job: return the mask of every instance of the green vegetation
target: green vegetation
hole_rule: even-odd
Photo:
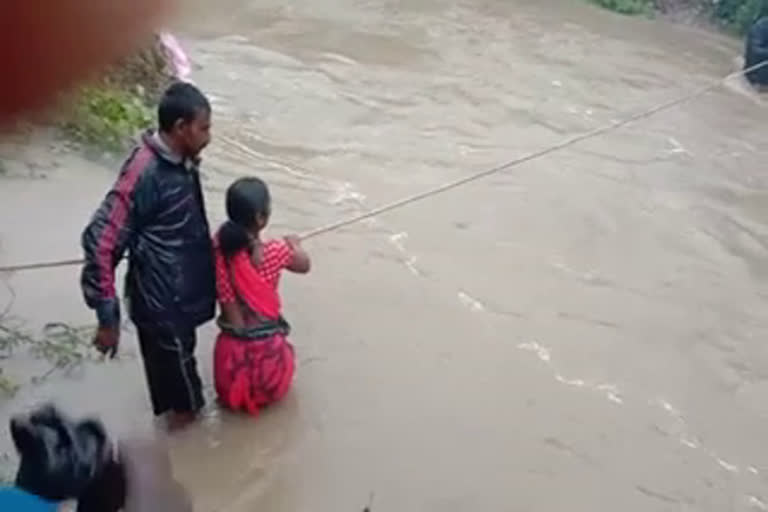
[[[718,24],[735,33],[744,34],[755,21],[762,16],[768,15],[768,0],[628,0],[589,0],[594,4],[619,13],[631,15],[650,15],[656,12],[672,13],[678,11],[690,11],[700,13],[704,18],[708,17]]]
[[[23,351],[49,364],[47,369],[38,375],[32,376],[29,382],[38,384],[44,381],[55,372],[62,372],[66,374],[76,369],[84,362],[102,360],[91,345],[90,337],[94,330],[94,326],[74,327],[61,323],[52,323],[45,326],[39,335],[34,335],[22,327],[19,321],[7,315],[13,300],[5,311],[0,313],[0,398],[12,397],[21,387],[20,383],[4,375],[2,365],[7,363],[17,352]],[[0,485],[7,484],[13,481],[13,468],[18,462],[8,453],[0,452]]]
[[[102,76],[81,88],[65,99],[65,113],[59,122],[67,135],[88,146],[106,150],[118,151],[124,148],[136,134],[151,126],[154,118],[153,112],[155,103],[164,89],[173,79],[166,54],[157,39],[135,54],[117,63],[105,72]]]
[[[7,317],[2,317],[0,323],[0,361],[7,361],[19,351],[24,350],[37,358],[49,362],[49,367],[44,373],[31,377],[31,383],[41,383],[56,371],[70,372],[81,365],[85,360],[95,359],[96,355],[90,344],[90,335],[94,330],[93,326],[88,326],[75,328],[61,323],[53,323],[45,326],[40,335],[33,335],[21,326],[19,322]],[[20,388],[20,384],[5,375],[0,366],[0,395],[11,396]]]
[[[106,85],[99,86],[86,86],[79,91],[70,114],[62,124],[65,130],[78,141],[91,146],[111,150],[122,150],[132,136],[151,125],[152,121],[151,111],[140,96]]]
[[[633,15],[652,15],[655,9],[655,4],[654,0],[590,0],[595,4],[605,8],[622,14]]]
[[[63,323],[48,323],[39,335],[34,334],[24,327],[24,323],[10,314],[15,301],[16,295],[11,285],[6,285],[11,299],[0,313],[0,396],[13,396],[21,385],[10,378],[4,370],[10,367],[7,363],[21,351],[48,363],[49,367],[44,373],[31,377],[31,383],[41,383],[57,370],[68,372],[81,365],[84,361],[95,358],[96,354],[91,346],[90,337],[94,329],[92,326],[80,327],[75,328]]]
[[[740,34],[744,34],[757,19],[768,14],[768,0],[720,0],[714,4],[713,11],[713,16],[725,26]]]
[[[18,385],[8,378],[3,375],[3,370],[4,369],[0,368],[0,395],[6,395],[6,396],[15,394],[18,389]]]

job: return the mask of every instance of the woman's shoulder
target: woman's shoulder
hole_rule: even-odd
[[[293,249],[284,239],[267,239],[262,242],[262,261],[269,262],[274,265],[283,267],[282,266],[289,264],[293,256]]]
[[[262,242],[262,252],[265,256],[268,255],[273,255],[277,256],[284,255],[288,255],[292,254],[292,249],[290,245],[283,239],[267,239]]]
[[[261,242],[264,249],[270,248],[268,249],[272,250],[280,250],[284,248],[289,248],[288,243],[284,239],[278,238],[267,238]]]

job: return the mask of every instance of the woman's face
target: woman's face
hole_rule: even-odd
[[[268,204],[266,208],[264,213],[261,213],[257,215],[256,223],[256,227],[259,233],[260,232],[267,227],[271,213],[271,204]]]

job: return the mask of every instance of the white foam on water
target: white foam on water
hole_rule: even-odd
[[[662,407],[665,411],[675,418],[679,419],[683,418],[681,412],[670,403],[664,399],[657,400],[657,404]]]
[[[567,378],[555,370],[553,362],[551,349],[535,341],[517,344],[517,348],[535,354],[537,358],[553,370],[553,377],[557,382],[570,387],[589,390],[600,394],[609,402],[619,405],[625,404],[625,398],[618,385],[607,383],[591,383],[584,379],[576,378]],[[703,449],[699,440],[694,436],[690,435],[682,412],[668,401],[662,398],[650,403],[660,408],[677,423],[680,431],[677,442],[690,449]],[[424,276],[416,265],[417,258],[409,254],[405,244],[410,235],[405,230],[388,235],[388,240],[404,258],[403,263],[413,275],[419,277]],[[336,194],[332,200],[331,204],[353,203],[363,208],[366,196],[356,190],[352,184],[346,182],[336,185]],[[487,310],[481,301],[460,289],[457,293],[458,300],[472,312],[479,313]],[[549,263],[555,268],[566,274],[589,281],[597,277],[593,271],[581,272],[560,261]],[[713,452],[704,450],[721,469],[733,474],[741,473],[740,467],[719,457]],[[675,139],[671,137],[667,140],[672,147],[668,152],[675,154],[691,154]],[[749,504],[754,508],[761,510],[768,510],[768,506],[756,496],[748,496]],[[365,221],[368,226],[381,225],[374,217]],[[755,467],[750,466],[745,470],[754,475],[760,474]]]
[[[755,90],[744,76],[737,77],[732,77],[724,81],[725,88],[736,94],[737,94],[751,101],[760,106],[764,106],[765,103],[761,97],[760,93]]]
[[[554,371],[554,379],[561,384],[576,388],[589,390],[600,394],[609,402],[619,405],[625,404],[625,399],[619,387],[615,384],[603,383],[594,384],[579,378],[568,378]],[[659,407],[678,423],[682,431],[678,438],[680,444],[691,449],[701,449],[702,445],[695,437],[687,433],[687,425],[681,411],[665,399],[658,399],[651,404]],[[416,265],[417,258],[409,254],[406,245],[409,235],[405,230],[389,235],[388,240],[406,260],[402,261],[412,274],[419,277],[424,276]],[[331,204],[353,203],[363,207],[366,196],[357,191],[352,184],[346,182],[337,186],[336,194]],[[554,370],[551,350],[535,341],[517,344],[517,348],[535,354],[538,359]],[[597,277],[593,271],[581,272],[562,262],[556,261],[549,264],[566,274],[589,281]],[[481,301],[462,290],[457,290],[458,301],[477,314],[486,310]],[[717,456],[712,452],[706,452],[722,469],[733,474],[739,474],[740,467]],[[691,154],[675,139],[671,137],[668,140],[672,148],[669,153]],[[755,496],[750,496],[750,505],[761,510],[768,510],[764,502]],[[368,226],[380,225],[374,217],[365,221]],[[751,466],[746,470],[753,475],[759,474],[757,469]]]
[[[678,140],[673,137],[668,137],[667,141],[670,144],[671,148],[667,150],[668,153],[673,154],[684,154],[690,156],[694,155],[682,145]]]
[[[245,36],[240,34],[232,34],[230,35],[222,36],[218,38],[221,42],[222,41],[237,43],[248,43],[249,39]]]
[[[362,193],[351,182],[340,182],[334,184],[335,193],[330,200],[330,204],[337,206],[346,204],[354,206],[362,212],[365,207],[366,195]],[[389,243],[394,246],[397,251],[401,256],[401,260],[404,266],[416,277],[423,277],[424,273],[418,268],[417,263],[418,259],[407,250],[405,243],[408,238],[408,234],[405,230],[400,232],[393,233],[388,236]],[[371,217],[362,221],[367,227],[374,227],[383,225],[375,217]]]
[[[566,385],[580,388],[586,386],[586,382],[582,379],[568,379],[559,374],[556,374],[555,379],[559,382]]]
[[[423,273],[420,271],[416,265],[417,259],[416,257],[412,257],[405,261],[406,268],[407,267],[415,276],[419,277],[423,277]]]
[[[534,353],[539,359],[553,369],[554,379],[558,382],[566,386],[590,390],[590,391],[601,394],[608,401],[618,405],[624,404],[624,399],[622,393],[616,384],[604,383],[591,383],[583,379],[575,378],[567,378],[555,370],[552,360],[552,353],[550,349],[541,345],[535,341],[517,344],[517,348],[525,351]]]
[[[474,312],[481,312],[485,311],[485,308],[481,302],[467,294],[466,292],[460,290],[457,294],[459,300],[463,305],[469,309]]]
[[[624,401],[619,390],[617,386],[613,384],[600,384],[594,387],[595,390],[603,392],[608,400],[617,404],[623,404]]]
[[[593,270],[584,271],[580,271],[560,261],[551,261],[549,265],[567,275],[577,278],[586,282],[600,281],[600,277],[597,271]]]
[[[405,248],[405,242],[408,238],[408,233],[404,231],[390,235],[389,239],[390,243],[396,247],[402,254],[407,252]]]
[[[550,349],[542,346],[533,340],[532,342],[518,344],[517,348],[524,350],[535,353],[538,357],[541,360],[548,363],[551,361],[551,353]]]
[[[762,511],[768,510],[768,504],[764,501],[757,497],[752,495],[747,495],[747,504],[755,509],[760,510],[764,510]]]
[[[358,191],[350,182],[344,182],[335,185],[335,195],[330,199],[330,203],[335,206],[347,203],[352,203],[358,205],[362,205],[366,199],[366,196]]]
[[[740,471],[739,467],[736,465],[719,458],[716,458],[717,463],[724,469],[729,472],[734,473],[739,473]]]
[[[680,436],[680,443],[685,446],[692,449],[695,449],[699,448],[699,443],[694,440],[692,440],[684,436]]]
[[[357,66],[358,62],[346,56],[337,53],[329,52],[322,52],[321,56],[329,60],[337,62],[343,64],[348,65],[352,65]]]
[[[659,407],[663,410],[677,423],[679,431],[678,440],[680,444],[691,449],[700,449],[718,465],[722,469],[733,474],[738,474],[742,472],[742,468],[738,465],[722,458],[713,451],[704,446],[700,439],[690,433],[689,427],[681,410],[673,405],[665,399],[658,399],[650,403]],[[759,471],[753,466],[745,466],[744,471],[753,475],[759,475]]]

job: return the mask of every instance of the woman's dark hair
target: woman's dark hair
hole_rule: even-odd
[[[268,187],[261,179],[253,177],[245,177],[237,180],[227,189],[226,198],[226,208],[228,219],[219,229],[218,238],[220,247],[226,258],[247,247],[252,243],[250,234],[259,216],[269,217],[271,200]]]

